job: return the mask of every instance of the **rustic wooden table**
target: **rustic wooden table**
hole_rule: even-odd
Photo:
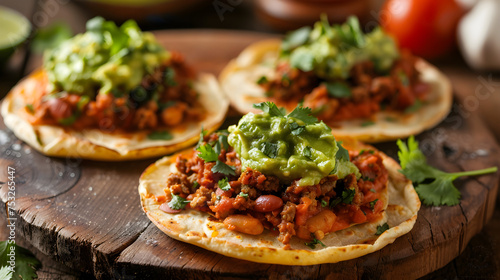
[[[121,182],[116,170],[130,170],[129,176],[134,176],[152,161],[145,160],[121,165],[118,169],[96,162],[73,162],[50,160],[49,168],[40,165],[27,171],[36,173],[19,175],[32,179],[43,173],[46,180],[58,176],[61,171],[64,177],[56,181],[47,181],[54,186],[39,193],[41,185],[36,187],[37,192],[24,191],[26,203],[31,203],[32,208],[27,207],[23,217],[24,221],[16,241],[34,252],[45,265],[39,273],[40,279],[72,279],[102,277],[133,279],[137,277],[138,266],[143,266],[145,272],[162,273],[162,249],[170,247],[179,248],[170,252],[179,259],[170,266],[175,271],[181,267],[186,267],[186,273],[197,265],[179,260],[191,258],[203,262],[210,268],[207,275],[223,275],[228,269],[219,258],[188,245],[180,244],[170,241],[148,222],[139,210],[135,189],[123,189],[123,193],[115,193],[117,183],[130,184],[129,180]],[[442,257],[413,264],[416,271],[430,271],[438,267],[444,267],[424,277],[426,279],[444,279],[467,278],[500,279],[500,207],[492,204],[496,197],[497,175],[484,178],[458,181],[459,187],[464,193],[464,203],[450,213],[459,213],[443,219],[442,229],[426,231],[431,235],[428,249],[438,244],[436,251],[429,250],[429,255]],[[498,162],[498,147],[492,135],[499,139],[500,126],[497,122],[500,90],[500,82],[488,73],[476,73],[468,69],[456,55],[436,63],[451,79],[458,102],[451,117],[461,121],[467,127],[466,132],[450,130],[445,142],[451,143],[452,157],[445,159],[435,156],[440,167],[451,170],[479,167]],[[239,40],[230,39],[238,34],[212,32],[205,35],[204,40],[218,38],[220,46],[232,52],[215,52],[211,58],[204,57],[203,44],[194,45],[182,39],[188,32],[166,34],[165,44],[174,38],[174,46],[192,46],[188,52],[192,54],[188,60],[197,62],[198,69],[217,73],[228,59],[234,57],[245,43],[260,38],[266,35],[248,33]],[[106,203],[106,199],[120,200],[120,205],[131,210],[122,210],[120,217],[104,214],[99,217],[98,211],[86,209],[82,199],[91,199],[94,194]],[[0,80],[0,95],[6,93],[12,84],[18,80],[16,73],[22,61],[18,54]],[[72,22],[76,19],[83,23],[87,16],[71,4],[61,7],[62,16]],[[393,263],[381,270],[368,266],[372,271],[389,273],[388,269],[398,271],[398,262],[386,255],[380,255],[378,260],[386,261],[390,259]],[[236,266],[228,276],[239,276],[248,269],[245,262],[236,261]],[[442,135],[433,130],[420,137],[443,143]],[[0,241],[8,236],[4,219],[0,219]],[[105,228],[102,224],[85,224],[81,221],[93,222],[89,215],[94,219],[109,219]],[[422,217],[435,218],[435,209],[423,208]],[[296,268],[287,276],[299,276],[309,270]],[[28,71],[39,63],[39,57],[34,56],[29,64]],[[410,235],[411,241],[426,240],[429,236]],[[264,277],[272,269],[254,266]],[[309,269],[322,276],[333,275],[324,272],[326,266],[321,269]],[[3,155],[1,162],[3,166],[12,162],[12,157]],[[8,142],[1,147],[3,151],[12,150],[12,144],[22,144]],[[379,147],[390,153],[394,150],[390,143]],[[421,218],[415,227],[422,227],[430,221]],[[489,132],[478,119],[478,115],[483,117],[484,122],[490,125]],[[370,269],[362,277],[378,278],[384,275],[370,275]],[[462,254],[446,265],[448,256],[457,256],[463,250]],[[69,268],[63,263],[78,267],[83,273]],[[411,248],[423,255],[426,248]],[[66,194],[66,201],[55,198],[62,193]],[[65,211],[69,213],[58,217],[50,216]],[[100,188],[91,187],[105,181]],[[330,272],[338,275],[336,270],[330,267]],[[70,195],[78,196],[72,203]],[[140,235],[133,237],[138,227]],[[50,239],[51,231],[58,234]],[[195,272],[190,276],[200,276],[199,272]],[[121,248],[115,247],[118,243],[124,244]],[[45,159],[36,155],[35,160]],[[71,248],[85,250],[75,252]],[[383,252],[392,252],[389,247]],[[105,231],[110,228],[116,228],[110,232]],[[111,176],[104,176],[103,170]],[[186,40],[194,40],[187,35]],[[47,253],[54,255],[48,258]],[[494,211],[493,218],[488,221]]]

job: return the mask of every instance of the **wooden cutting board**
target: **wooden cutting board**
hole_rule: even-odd
[[[254,279],[333,278],[337,279],[382,278],[409,279],[421,277],[445,265],[461,253],[469,241],[492,216],[498,188],[499,174],[457,180],[456,185],[463,195],[460,205],[449,207],[422,207],[413,230],[381,250],[357,259],[340,263],[309,266],[290,266],[259,264],[226,257],[167,237],[150,222],[141,209],[137,191],[138,179],[143,170],[158,158],[118,163],[107,163],[69,158],[51,158],[43,156],[20,141],[4,126],[2,121],[0,125],[0,182],[7,182],[8,166],[15,168],[16,200],[15,214],[17,233],[48,256],[78,270],[93,274],[99,279],[136,279],[161,277],[167,279],[246,278]],[[484,168],[499,165],[500,149],[490,132],[474,114],[468,115],[452,113],[438,127],[419,135],[418,139],[431,164],[446,171],[458,171]],[[273,36],[259,33],[203,30],[163,31],[155,33],[159,40],[168,49],[181,51],[192,65],[199,70],[216,74],[248,44]],[[396,158],[396,146],[393,141],[375,146]],[[8,200],[7,188],[2,187],[0,194],[4,203]]]

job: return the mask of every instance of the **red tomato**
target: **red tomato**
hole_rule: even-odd
[[[384,5],[380,16],[381,24],[386,31],[394,36],[398,41],[400,47],[410,49],[414,54],[428,58],[433,58],[443,54],[450,50],[455,45],[456,37],[456,30],[458,22],[465,11],[455,0],[387,0]]]

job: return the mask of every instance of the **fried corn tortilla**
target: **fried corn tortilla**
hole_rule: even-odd
[[[44,86],[42,81],[43,71],[39,70],[26,77],[13,88],[2,102],[1,111],[6,126],[13,131],[17,137],[45,155],[61,157],[76,157],[96,160],[113,161],[130,160],[164,155],[174,152],[191,145],[197,141],[201,127],[209,131],[213,131],[219,127],[224,120],[229,104],[223,95],[216,79],[210,74],[200,74],[193,86],[199,94],[199,101],[204,107],[206,111],[206,117],[199,123],[186,123],[176,130],[171,131],[173,138],[169,140],[154,140],[148,139],[148,132],[141,131],[126,133],[109,132],[97,129],[72,130],[61,126],[45,125],[33,125],[26,120],[25,106],[31,103],[35,98],[32,94],[34,88]]]
[[[176,172],[175,161],[176,156],[165,157],[150,166],[145,170],[140,179],[139,192],[143,209],[151,221],[161,230],[171,237],[224,255],[254,262],[289,265],[311,265],[325,263],[333,263],[359,257],[378,250],[391,243],[398,237],[403,235],[410,231],[415,223],[420,205],[420,201],[411,183],[399,172],[400,166],[392,159],[382,153],[383,163],[389,172],[389,179],[386,196],[388,201],[383,218],[376,222],[353,225],[348,228],[328,234],[321,240],[327,247],[317,246],[314,250],[305,245],[305,241],[294,236],[290,244],[292,249],[283,249],[284,245],[278,241],[276,235],[267,230],[259,235],[250,235],[229,230],[224,227],[223,223],[215,220],[207,213],[194,210],[184,210],[177,214],[169,214],[159,209],[161,203],[154,198],[163,195],[167,176],[170,172]],[[353,140],[344,139],[343,146],[350,150],[374,149]],[[377,226],[386,223],[391,227],[380,235],[376,236]],[[181,153],[191,153],[190,149]]]
[[[370,124],[366,120],[358,119],[338,122],[332,127],[334,135],[352,137],[364,142],[378,142],[398,139],[417,134],[438,124],[449,113],[452,102],[452,91],[450,82],[446,76],[435,67],[421,58],[416,65],[421,74],[421,80],[429,85],[431,89],[426,103],[413,112],[391,112],[383,111],[376,113],[374,117],[370,119]],[[258,112],[251,105],[267,100],[264,90],[256,82],[260,77],[264,76],[271,80],[275,79],[276,74],[274,68],[279,55],[281,40],[274,39],[258,42],[247,47],[238,57],[233,60],[224,68],[219,77],[222,89],[230,100],[232,106],[243,115],[249,112]]]

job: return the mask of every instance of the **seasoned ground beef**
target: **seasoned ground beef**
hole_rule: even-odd
[[[311,108],[318,118],[333,126],[340,121],[361,118],[369,118],[384,108],[390,110],[402,111],[411,106],[418,100],[424,101],[429,88],[419,78],[419,73],[415,67],[417,58],[407,51],[402,51],[399,58],[393,65],[388,73],[382,73],[378,72],[374,63],[370,61],[360,62],[351,68],[349,78],[343,81],[325,81],[316,77],[313,71],[305,72],[291,67],[285,63],[278,65],[276,69],[277,74],[275,79],[260,84],[272,101],[279,105],[291,110],[295,107],[297,103],[303,101],[304,106]],[[325,83],[338,83],[350,89],[350,97],[336,97],[329,92]]]
[[[297,186],[298,179],[291,182],[282,182],[275,176],[265,175],[258,171],[248,168],[241,172],[241,163],[231,146],[226,152],[221,144],[221,148],[218,160],[234,167],[236,175],[226,175],[212,171],[216,162],[206,162],[198,156],[198,152],[179,156],[175,162],[178,172],[169,174],[165,191],[168,202],[171,198],[170,193],[181,195],[191,202],[185,207],[207,212],[222,222],[227,218],[251,216],[259,221],[265,229],[278,231],[278,239],[289,249],[292,237],[299,235],[301,239],[323,238],[326,233],[345,228],[352,224],[375,220],[381,217],[383,202],[379,200],[381,191],[387,183],[388,176],[380,156],[375,152],[351,153],[352,162],[358,167],[362,175],[358,180],[353,173],[340,180],[334,175],[323,177],[317,185]],[[311,219],[320,213],[325,216],[326,221],[333,223],[332,225],[312,225],[308,224]],[[212,134],[204,137],[203,144],[209,143],[213,146],[220,139],[220,135]]]

